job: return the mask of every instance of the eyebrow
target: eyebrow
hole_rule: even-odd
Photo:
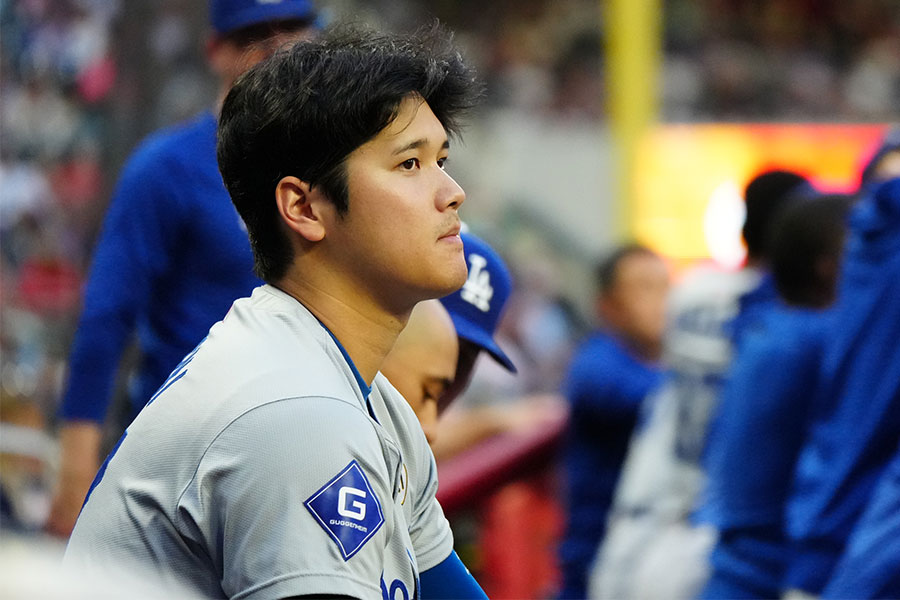
[[[392,154],[397,155],[404,153],[408,151],[418,149],[429,144],[428,138],[420,138],[409,143],[395,150]],[[449,139],[446,139],[441,146],[442,149],[447,149],[450,147],[450,143]]]

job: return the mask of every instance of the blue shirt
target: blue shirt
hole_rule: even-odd
[[[788,505],[787,524],[794,551],[787,575],[787,586],[819,594],[843,550],[844,545],[900,439],[900,267],[900,178],[877,187],[858,202],[851,214],[851,228],[835,311],[835,327],[830,329],[823,355],[815,414],[808,441],[800,453],[795,478],[795,492]]]
[[[823,312],[774,306],[761,317],[758,326],[744,333],[736,357],[722,391],[717,435],[709,450],[709,500],[712,505],[713,524],[720,530],[720,538],[711,558],[713,571],[707,591],[709,597],[778,597],[781,592],[781,577],[786,559],[786,545],[782,525],[784,509],[794,468],[808,423],[828,314]]]
[[[568,480],[568,507],[569,523],[561,549],[564,580],[562,598],[584,598],[586,570],[604,533],[606,517],[641,404],[646,396],[662,382],[662,375],[658,366],[637,358],[618,339],[599,331],[585,341],[576,351],[572,360],[565,385],[565,393],[570,406],[570,418],[565,463]]]
[[[206,334],[210,326],[223,317],[235,299],[248,295],[260,282],[253,273],[253,260],[247,233],[222,182],[215,156],[216,120],[208,111],[188,123],[156,133],[143,142],[125,165],[96,246],[84,296],[83,308],[69,359],[69,377],[59,413],[63,419],[103,422],[109,405],[115,377],[124,349],[136,332],[142,356],[138,370],[128,389],[134,416],[179,362]]]
[[[900,449],[881,477],[874,493],[847,544],[846,549],[830,581],[823,591],[823,598],[829,599],[856,598],[900,598]]]

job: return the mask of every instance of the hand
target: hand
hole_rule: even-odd
[[[557,394],[541,394],[522,397],[517,402],[492,408],[495,415],[498,433],[511,433],[515,434],[527,432],[536,428],[544,428],[567,417],[567,407],[565,401]]]

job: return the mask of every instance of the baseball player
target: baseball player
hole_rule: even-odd
[[[829,196],[792,204],[778,218],[770,238],[772,274],[782,302],[767,313],[758,327],[745,334],[721,393],[718,436],[709,448],[709,498],[716,508],[714,524],[720,535],[711,557],[712,574],[702,595],[706,599],[743,598],[778,598],[781,594],[781,579],[787,559],[787,543],[782,520],[794,468],[813,409],[813,400],[823,348],[831,324],[825,309],[833,300],[850,197]]]
[[[643,401],[662,381],[659,354],[665,322],[665,308],[669,282],[669,273],[664,261],[650,249],[636,244],[626,244],[615,249],[598,264],[596,271],[596,307],[602,326],[579,344],[570,363],[564,388],[570,411],[565,454],[567,524],[559,554],[563,581],[558,598],[581,599],[587,597],[587,572],[604,532],[607,514],[633,429]]]
[[[422,302],[417,306],[382,366],[382,372],[411,405],[421,424],[430,445],[437,441],[438,417],[465,388],[470,381],[476,359],[483,350],[505,368],[515,373],[515,366],[493,337],[512,287],[512,279],[502,259],[485,241],[464,230],[461,236],[468,267],[467,281],[462,288],[436,302]],[[473,429],[479,428],[463,418],[444,430],[444,435],[458,441],[461,437],[468,441]]]
[[[411,35],[391,36],[348,28],[327,32],[317,42],[301,42],[250,69],[227,94],[219,123],[217,155],[224,182],[249,231],[257,274],[267,283],[239,301],[172,373],[128,429],[99,472],[72,535],[64,560],[70,565],[98,573],[136,563],[151,567],[160,581],[176,581],[207,597],[248,599],[335,595],[359,598],[484,598],[483,592],[453,552],[451,531],[435,498],[435,463],[413,411],[378,370],[417,302],[450,294],[467,280],[458,211],[466,195],[442,168],[449,154],[448,133],[458,133],[461,114],[475,103],[481,90],[445,31],[436,24]]]
[[[136,334],[142,357],[128,384],[129,415],[115,436],[129,423],[180,360],[226,312],[235,299],[246,295],[261,282],[253,273],[253,259],[245,228],[223,186],[215,158],[216,107],[182,124],[155,133],[140,145],[124,167],[97,243],[83,301],[83,309],[70,353],[68,377],[60,408],[60,476],[47,529],[60,536],[69,535],[101,457],[103,427],[111,400],[117,370],[129,340]],[[313,34],[316,15],[311,0],[284,0],[275,4],[248,0],[210,0],[209,7],[212,32],[207,45],[207,60],[219,80],[221,100],[239,73],[287,42]]]
[[[900,345],[896,342],[900,333],[900,214],[900,178],[882,182],[870,182],[851,212],[850,227],[835,309],[837,326],[831,327],[821,362],[816,413],[799,457],[786,517],[792,552],[785,577],[785,587],[808,594],[822,593],[851,536],[860,535],[856,528],[874,494],[880,496],[878,484],[900,442]],[[860,564],[859,538],[847,549],[857,555],[849,564]],[[844,573],[842,589],[846,591],[850,573]],[[881,523],[868,521],[876,534]],[[865,586],[874,594],[879,592],[870,583]],[[883,497],[875,505],[885,506]]]
[[[864,510],[847,541],[843,554],[822,594],[826,598],[883,598],[900,597],[900,445],[891,460],[880,476]],[[880,182],[900,176],[900,129],[894,128],[886,136],[881,148],[868,162],[862,176],[862,183],[867,187],[874,187]],[[900,203],[897,199],[896,188],[893,202],[883,201],[884,205],[898,207]],[[895,314],[884,319],[885,323],[895,322],[899,319]],[[896,232],[896,226],[887,226]],[[882,239],[888,239],[882,231]]]
[[[433,443],[436,437],[439,401],[453,382],[455,376],[459,353],[459,341],[450,316],[439,300],[428,300],[419,303],[413,310],[407,323],[381,367],[383,374],[410,405],[422,428],[429,445]]]

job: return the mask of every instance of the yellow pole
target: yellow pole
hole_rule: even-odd
[[[635,161],[640,140],[658,116],[661,51],[662,0],[600,0],[605,7],[607,92],[608,110],[617,159],[616,194],[614,205],[618,207],[618,229],[623,237],[630,238],[634,232],[635,185],[636,181]]]

